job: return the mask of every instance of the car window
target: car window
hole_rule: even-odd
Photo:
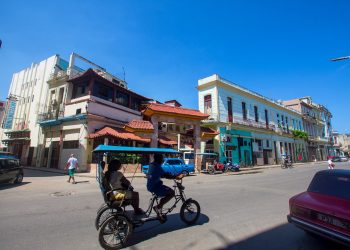
[[[345,199],[350,200],[350,176],[345,175],[327,174],[316,174],[313,179],[308,188],[308,191],[311,192],[319,193]]]
[[[179,160],[168,160],[167,164],[168,163],[170,165],[181,165],[181,161]]]

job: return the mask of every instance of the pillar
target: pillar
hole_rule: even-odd
[[[198,124],[196,125],[194,125],[194,145],[195,163],[195,167],[198,173],[200,173],[201,169],[201,163],[202,165],[201,158],[199,155],[196,154],[200,153],[201,140],[200,131],[200,125]]]
[[[154,116],[152,116],[151,121],[153,125],[154,129],[154,131],[151,138],[151,147],[157,148],[158,146],[158,117]]]

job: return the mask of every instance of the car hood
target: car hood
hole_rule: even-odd
[[[304,192],[292,198],[294,204],[314,210],[323,213],[331,215],[348,220],[350,220],[350,200],[347,200],[340,198],[317,193],[309,192]]]

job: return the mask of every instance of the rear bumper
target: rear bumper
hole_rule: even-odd
[[[288,222],[293,224],[297,226],[298,227],[321,236],[335,241],[345,245],[350,246],[350,236],[343,234],[327,228],[301,220],[301,219],[288,215],[287,216]]]

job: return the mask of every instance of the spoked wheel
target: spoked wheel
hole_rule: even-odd
[[[132,231],[132,225],[125,216],[121,215],[116,216],[112,215],[105,220],[102,224],[98,232],[99,238],[99,242],[102,248],[109,250],[115,249],[119,249],[125,246],[127,240]]]
[[[208,173],[212,175],[213,174],[215,173],[215,169],[213,168],[209,168],[208,171]]]
[[[181,220],[185,222],[186,224],[191,225],[195,223],[198,219],[200,215],[200,206],[198,202],[194,200],[190,199],[187,199],[182,205],[180,210],[180,214]]]
[[[117,213],[118,210],[110,207],[106,205],[106,206],[101,207],[98,211],[95,220],[95,226],[96,230],[98,230],[106,219],[112,215],[116,213]]]

